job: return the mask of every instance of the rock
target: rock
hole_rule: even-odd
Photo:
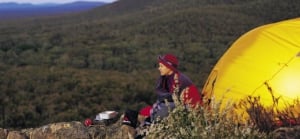
[[[26,135],[25,135],[19,131],[10,131],[8,134],[7,139],[27,139]]]
[[[116,122],[112,124],[103,123],[99,123],[86,127],[83,123],[76,121],[72,121],[74,122],[66,122],[54,123],[50,124],[40,127],[36,128],[24,129],[19,133],[23,133],[28,139],[109,139],[122,139],[123,137],[122,135],[118,134],[120,130],[121,126],[120,122]]]
[[[10,130],[0,128],[0,139],[132,139],[135,131],[134,129],[127,126],[122,125],[120,120],[112,124],[102,123],[98,123],[87,127],[81,122],[76,121],[70,122],[63,122],[50,124],[36,128],[25,129],[18,131],[8,131]],[[277,129],[272,132],[272,139],[300,139],[300,126],[295,126],[293,127],[281,127]]]
[[[6,129],[0,128],[0,139],[6,139],[8,134],[8,130]]]
[[[121,130],[121,121],[122,121],[119,116],[117,116],[111,119],[94,122],[91,126],[85,126],[82,122],[76,121],[68,122],[64,122],[54,123],[35,128],[31,128],[23,129],[16,131],[9,131],[8,129],[4,129],[0,128],[0,139],[122,139],[125,137],[120,134],[119,134]]]
[[[30,139],[68,139],[72,138],[74,139],[78,138],[83,139],[90,139],[90,136],[86,127],[80,122],[62,122],[60,123],[56,123],[47,125],[34,129],[23,130],[23,131],[29,138]]]
[[[300,139],[300,126],[296,126],[292,127],[281,127],[277,129],[272,132],[273,136],[273,139]]]

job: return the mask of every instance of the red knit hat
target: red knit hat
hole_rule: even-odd
[[[170,69],[174,71],[177,71],[177,68],[179,64],[177,57],[171,54],[166,54],[163,56],[159,56],[158,59],[160,63],[161,63]]]

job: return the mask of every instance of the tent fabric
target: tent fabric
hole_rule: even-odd
[[[236,40],[220,59],[212,70],[203,89],[204,99],[208,100],[213,98],[217,100],[228,100],[236,102],[247,97],[248,96],[259,97],[264,106],[274,106],[274,99],[278,100],[278,109],[284,108],[288,104],[294,103],[292,101],[300,96],[300,18],[297,18],[261,26],[249,31]]]

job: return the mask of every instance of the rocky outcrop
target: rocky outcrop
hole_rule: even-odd
[[[71,122],[63,122],[50,124],[42,126],[37,128],[33,128],[20,130],[11,130],[0,128],[0,139],[129,139],[134,138],[130,136],[131,129],[122,129],[124,128],[119,121],[111,124],[103,123],[97,123],[87,127],[82,122],[76,121]],[[273,139],[300,139],[300,126],[295,126],[293,127],[281,127],[277,129],[272,132]]]
[[[300,139],[300,126],[296,126],[292,127],[281,127],[277,129],[272,132],[273,134],[273,139]]]
[[[0,139],[6,139],[8,134],[8,130],[6,129],[0,128]]]
[[[45,125],[41,127],[35,128],[25,129],[17,131],[18,130],[9,130],[0,128],[0,139],[99,139],[112,138],[116,138],[123,137],[119,136],[118,132],[120,128],[121,127],[119,122],[117,122],[111,125],[101,124],[97,124],[86,127],[82,122],[76,121],[72,121],[74,122],[64,122],[56,123]]]
[[[56,123],[48,125],[43,126],[39,128],[25,132],[30,139],[55,139],[69,137],[67,138],[72,138],[89,139],[88,129],[80,122],[73,122],[69,123],[64,122],[60,123]]]
[[[18,131],[12,131],[8,133],[7,138],[8,139],[27,139],[26,135]]]

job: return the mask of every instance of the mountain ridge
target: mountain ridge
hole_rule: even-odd
[[[74,1],[76,2],[69,3],[65,3],[61,4],[55,3],[34,4],[28,3],[18,3],[12,2],[4,3],[0,3],[0,18],[1,20],[14,19],[26,18],[27,17],[42,16],[55,15],[69,13],[80,12],[92,9],[101,6],[108,4],[109,3],[101,2],[94,2]]]

